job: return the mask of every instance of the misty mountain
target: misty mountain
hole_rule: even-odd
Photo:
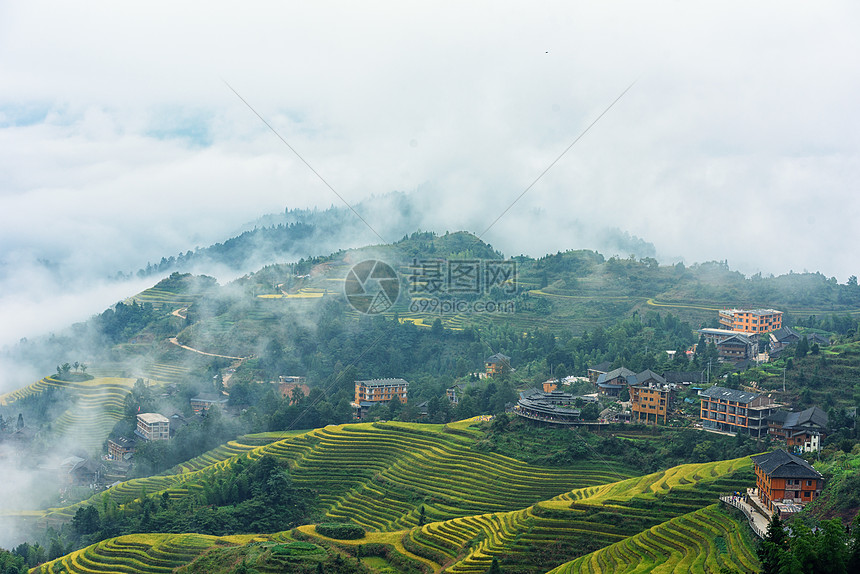
[[[248,273],[267,264],[294,261],[299,259],[330,254],[339,250],[392,242],[418,230],[429,230],[439,234],[445,233],[446,229],[433,224],[427,197],[414,193],[392,192],[363,200],[350,208],[342,205],[333,205],[324,210],[287,208],[281,214],[267,214],[245,225],[237,235],[211,246],[164,257],[159,262],[151,262],[136,272],[137,277],[168,274],[173,271],[189,271],[212,273],[211,269],[224,267],[236,273]],[[637,258],[656,256],[656,250],[653,244],[617,228],[602,228],[594,234],[591,243],[604,253],[630,255]],[[528,251],[521,248],[518,253]]]

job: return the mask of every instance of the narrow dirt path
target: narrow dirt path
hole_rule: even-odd
[[[168,338],[169,342],[182,348],[202,355],[220,358],[235,360],[244,360],[249,357],[242,357],[228,356],[212,353],[205,352],[179,343],[176,337]]]

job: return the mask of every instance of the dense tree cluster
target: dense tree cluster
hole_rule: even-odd
[[[848,574],[860,571],[860,519],[855,519],[849,528],[844,527],[840,519],[825,520],[813,529],[802,518],[794,519],[787,526],[775,513],[768,527],[766,536],[759,546],[757,553],[762,565],[762,574]]]
[[[307,520],[314,504],[314,494],[309,490],[293,486],[286,466],[270,455],[254,460],[240,458],[214,479],[205,478],[201,480],[202,487],[196,496],[186,496],[174,502],[166,493],[150,496],[143,492],[138,500],[127,504],[121,509],[105,494],[101,507],[83,506],[77,510],[71,522],[62,532],[70,547],[79,547],[108,538],[132,533],[149,532],[194,532],[216,535],[250,532],[255,533],[284,531]]]

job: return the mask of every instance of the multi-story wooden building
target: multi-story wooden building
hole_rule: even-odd
[[[766,333],[780,329],[782,326],[782,312],[772,309],[754,309],[750,310],[736,309],[728,309],[719,311],[719,322],[725,329],[745,333]]]
[[[821,443],[826,436],[828,421],[828,415],[820,408],[814,406],[799,412],[778,411],[768,418],[769,434],[774,437],[785,441],[788,447],[804,452],[820,451]]]
[[[135,434],[148,441],[165,440],[169,440],[169,419],[162,415],[157,413],[142,413],[137,415],[137,426]]]
[[[587,374],[589,380],[592,384],[596,384],[598,379],[600,375],[605,374],[611,370],[611,363],[607,361],[602,362],[596,365],[588,367]]]
[[[783,450],[777,450],[770,453],[751,457],[755,469],[758,498],[769,510],[776,510],[783,514],[794,509],[790,506],[807,503],[820,496],[824,481],[822,475],[804,460]],[[790,503],[786,508],[783,503]]]
[[[659,384],[651,383],[643,385],[633,385],[629,387],[631,406],[631,422],[658,424],[668,424],[668,414],[672,404],[672,390],[668,384]]]
[[[721,431],[748,434],[754,437],[762,437],[768,433],[768,426],[767,419],[781,406],[765,395],[715,386],[699,392],[701,399],[700,411],[703,428]]]
[[[601,395],[615,397],[619,396],[622,389],[637,382],[636,374],[623,366],[606,373],[599,375],[596,382],[597,392]]]
[[[758,351],[758,343],[755,337],[751,337],[752,333],[742,333],[725,329],[702,328],[696,332],[703,337],[706,343],[714,343],[716,347],[721,361],[725,361],[736,362],[754,358]]]
[[[228,397],[224,396],[219,393],[202,393],[190,399],[190,406],[195,414],[200,414],[205,412],[214,405],[222,407],[228,403]]]
[[[501,353],[497,353],[485,359],[485,371],[486,375],[493,377],[506,371],[510,371],[511,369],[510,357]]]
[[[134,453],[135,449],[135,440],[121,436],[116,438],[108,440],[108,457],[112,460],[126,460],[128,456]]]
[[[352,405],[356,412],[356,417],[361,418],[367,413],[369,408],[376,404],[390,402],[393,397],[404,404],[407,402],[407,388],[409,383],[401,378],[387,378],[385,379],[359,380],[355,381],[355,399]]]

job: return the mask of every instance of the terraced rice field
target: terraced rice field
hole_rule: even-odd
[[[631,474],[630,469],[611,469],[587,463],[572,471],[535,467],[501,455],[473,451],[474,438],[465,432],[435,424],[434,430],[423,430],[432,425],[410,425],[398,423],[377,423],[332,426],[254,447],[243,439],[231,442],[173,469],[175,473],[130,480],[107,490],[109,497],[119,505],[145,494],[165,492],[174,499],[195,492],[221,468],[233,464],[238,456],[260,457],[266,454],[288,461],[294,484],[317,490],[325,512],[331,520],[351,520],[370,530],[383,531],[399,530],[417,525],[419,510],[423,504],[428,519],[441,520],[490,511],[508,511],[524,507],[578,487],[601,484]],[[75,513],[76,506],[49,511],[64,516]],[[275,439],[270,432],[257,440]],[[100,496],[90,501],[99,504]]]
[[[189,372],[189,368],[186,366],[163,363],[154,363],[143,366],[139,375],[144,378],[154,380],[163,383],[175,383],[180,381]]]
[[[284,293],[259,295],[256,297],[263,299],[278,299],[285,298],[287,299],[322,298],[327,292],[331,294],[331,290],[318,288],[306,287],[300,289],[295,293]]]
[[[648,529],[689,513],[693,513],[713,503],[720,493],[749,484],[752,465],[747,457],[730,461],[674,467],[666,471],[609,484],[578,489],[514,512],[486,514],[431,523],[407,532],[408,548],[415,553],[433,559],[445,572],[478,574],[486,572],[495,556],[507,564],[515,564],[518,571],[544,572],[553,567],[553,555],[583,553],[612,545]]]
[[[723,567],[745,572],[759,570],[759,564],[751,538],[746,532],[745,526],[725,513],[715,504],[681,516],[551,570],[551,574],[595,574],[606,572],[629,574],[657,571],[664,572],[719,572]]]
[[[353,424],[319,429],[298,438],[276,442],[252,452],[251,456],[267,453],[291,460],[291,475],[295,483],[318,490],[329,518],[336,520],[351,520],[370,530],[383,531],[396,530],[417,525],[419,508],[424,505],[427,518],[438,520],[490,511],[514,510],[553,496],[577,486],[599,484],[631,473],[626,469],[608,469],[599,465],[583,464],[578,470],[560,470],[535,467],[495,453],[480,453],[470,449],[475,440],[471,436],[447,432],[440,426],[435,431],[419,430],[418,426],[395,423]]]
[[[163,491],[175,487],[169,493],[172,497],[177,498],[188,493],[189,488],[175,486],[195,481],[202,471],[216,469],[239,456],[279,439],[272,433],[260,433],[258,434],[245,435],[178,465],[159,475],[143,478],[127,480],[93,496],[88,500],[65,507],[49,509],[42,514],[47,518],[67,520],[71,518],[79,507],[88,504],[100,506],[105,493],[113,503],[120,505],[130,502],[146,494]],[[192,489],[200,488],[195,484]]]
[[[754,570],[758,566],[745,527],[713,504],[720,493],[744,488],[752,478],[750,458],[699,464],[688,464],[644,476],[631,476],[631,471],[584,464],[580,468],[560,470],[536,467],[498,454],[472,451],[476,438],[460,425],[415,425],[398,422],[333,426],[288,436],[273,432],[242,437],[171,470],[175,473],[129,481],[107,491],[120,505],[142,495],[164,492],[175,498],[192,494],[240,457],[256,458],[267,454],[288,461],[294,483],[317,490],[327,519],[354,521],[369,530],[368,538],[350,543],[379,542],[390,544],[402,554],[430,565],[435,572],[484,574],[494,558],[518,572],[648,572],[659,566],[661,571],[715,571],[723,566]],[[253,536],[215,538],[202,535],[128,535],[94,545],[55,561],[70,573],[165,572],[188,562],[214,544],[247,543]],[[418,527],[419,508],[423,506],[430,522]],[[70,518],[75,507],[55,510]],[[558,566],[563,560],[579,555],[575,561]],[[98,505],[101,495],[88,502]],[[313,535],[312,527],[301,529]],[[38,572],[50,572],[45,565]]]
[[[35,574],[52,574],[56,572],[62,572],[86,574],[112,574],[117,573],[150,574],[168,574],[176,568],[187,564],[206,550],[214,546],[245,544],[256,541],[264,541],[278,539],[277,535],[239,535],[219,537],[196,534],[134,534],[106,540],[87,547],[31,570]]]
[[[140,304],[149,303],[155,307],[162,308],[187,307],[199,299],[202,295],[187,293],[177,293],[163,289],[153,288],[149,288],[127,300],[126,303],[131,303],[132,299]]]
[[[129,378],[109,377],[101,377],[81,382],[66,382],[47,377],[26,387],[0,397],[0,402],[8,404],[32,395],[39,394],[50,388],[67,389],[76,403],[51,423],[51,430],[74,439],[78,445],[91,452],[100,450],[103,443],[114,426],[121,419],[124,401],[135,381]]]

